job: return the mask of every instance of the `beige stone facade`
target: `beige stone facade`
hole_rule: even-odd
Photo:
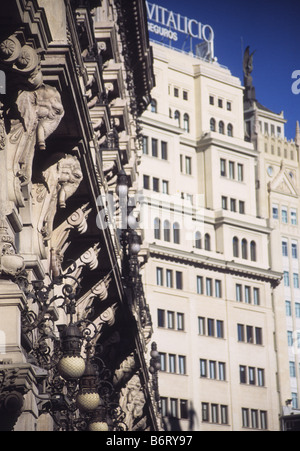
[[[144,269],[145,288],[154,323],[154,335],[161,357],[162,368],[159,377],[162,410],[167,430],[279,430],[282,410],[291,395],[289,384],[288,353],[282,285],[281,250],[277,240],[282,229],[271,218],[269,196],[278,204],[288,197],[287,208],[297,208],[297,194],[287,194],[292,185],[291,176],[277,175],[280,193],[277,198],[270,189],[268,177],[265,170],[268,163],[279,168],[273,172],[292,172],[298,178],[298,148],[284,138],[284,118],[273,114],[274,125],[281,125],[280,138],[257,132],[258,145],[247,133],[244,118],[244,89],[239,79],[231,75],[230,71],[215,62],[208,62],[169,48],[153,43],[156,86],[152,92],[153,102],[143,116],[144,146],[140,177],[144,245],[149,257]],[[272,155],[271,146],[281,149],[281,157]],[[297,231],[289,226],[286,236]],[[268,147],[268,154],[261,150],[265,142]],[[282,161],[285,152],[291,159]]]

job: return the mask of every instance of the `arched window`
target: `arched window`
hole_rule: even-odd
[[[151,112],[156,113],[157,113],[157,101],[154,99],[152,99],[151,102]]]
[[[174,118],[178,123],[178,127],[182,126],[181,125],[181,120],[180,113],[177,109],[174,114]]]
[[[250,253],[251,261],[255,261],[254,262],[257,260],[256,249],[256,243],[253,241],[251,241],[250,246]]]
[[[233,136],[233,128],[232,124],[228,124],[227,129],[227,135],[231,137]]]
[[[234,237],[233,240],[233,256],[235,257],[239,257],[239,239],[236,237]]]
[[[170,242],[170,222],[167,220],[165,220],[164,223],[164,241]]]
[[[202,246],[201,241],[201,234],[198,230],[195,234],[195,248],[200,249],[201,249]]]
[[[190,119],[188,114],[184,114],[184,128],[185,132],[189,133],[190,131]]]
[[[216,122],[214,118],[211,118],[210,121],[210,131],[211,131],[215,132],[216,130]]]
[[[176,221],[173,225],[173,240],[175,244],[180,244],[180,227],[178,223]]]
[[[220,134],[224,134],[224,123],[225,122],[221,121],[219,123],[219,132]]]
[[[205,234],[205,240],[204,238],[205,244],[204,242],[205,248],[205,250],[210,251],[211,249],[211,243],[210,236],[209,234]]]
[[[242,242],[242,258],[244,259],[248,259],[248,250],[247,248],[248,244],[246,239],[243,239]]]
[[[159,218],[155,218],[154,221],[154,238],[160,240],[161,238],[161,222]]]

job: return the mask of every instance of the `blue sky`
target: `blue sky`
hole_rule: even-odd
[[[256,96],[258,101],[278,114],[283,110],[285,117],[288,121],[286,125],[286,135],[288,139],[294,138],[295,134],[296,120],[300,120],[300,94],[296,95],[292,93],[292,73],[296,70],[300,71],[300,0],[252,0],[248,1],[236,0],[150,0],[150,3],[154,3],[176,13],[209,25],[213,28],[215,37],[215,54],[219,63],[229,68],[232,74],[238,77],[243,81],[242,60],[243,51],[249,44],[251,52],[255,50],[254,60],[253,81],[256,91]],[[189,51],[189,45],[186,45],[185,50]],[[149,35],[159,41],[155,35]],[[197,43],[196,38],[193,43]]]

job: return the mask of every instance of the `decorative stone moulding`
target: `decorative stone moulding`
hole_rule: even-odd
[[[13,239],[8,233],[8,228],[4,219],[0,220],[0,278],[2,274],[3,275],[15,277],[23,271],[25,267],[24,259],[19,255],[17,255],[13,244]]]

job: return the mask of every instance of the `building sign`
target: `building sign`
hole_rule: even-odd
[[[177,42],[179,39],[178,32],[206,42],[213,45],[214,35],[213,30],[211,26],[202,24],[194,19],[190,19],[168,10],[161,6],[146,1],[147,12],[149,24],[149,31],[164,38]]]

